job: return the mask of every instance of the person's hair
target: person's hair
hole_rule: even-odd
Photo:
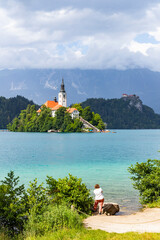
[[[100,188],[99,184],[97,184],[96,183],[95,188]]]

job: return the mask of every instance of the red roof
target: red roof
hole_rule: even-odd
[[[42,108],[44,104],[47,108],[48,108],[52,109],[56,107],[58,104],[58,102],[52,101],[47,101],[40,107]],[[37,113],[40,113],[41,111],[41,109],[38,109]],[[58,109],[58,108],[57,107],[57,109]]]
[[[72,113],[75,111],[79,111],[75,108],[69,108],[68,107],[67,112]]]
[[[63,106],[58,104],[54,107],[52,108],[50,109],[52,110],[57,110]]]
[[[49,108],[54,108],[57,104],[58,106],[58,102],[52,101],[46,101],[44,104],[45,106]]]

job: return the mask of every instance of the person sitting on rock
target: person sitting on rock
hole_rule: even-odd
[[[98,183],[97,185],[96,183],[94,192],[95,196],[94,211],[98,210],[97,209],[98,203],[99,205],[99,214],[101,215],[103,213],[102,206],[103,208],[104,198],[102,187],[101,189]]]

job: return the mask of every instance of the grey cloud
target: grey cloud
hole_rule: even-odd
[[[100,10],[98,11],[111,12],[134,12],[138,10],[138,12],[147,8],[153,6],[158,3],[159,3],[159,0],[137,0],[133,1],[125,0],[86,0],[57,0],[8,0],[1,0],[3,4],[10,4],[13,2],[17,2],[20,4],[24,4],[28,9],[33,10],[43,10],[48,11],[58,9],[71,7],[73,8],[82,9],[86,8]]]
[[[159,45],[156,46],[156,49],[152,49],[152,45],[147,51],[146,57],[139,50],[131,51],[128,47],[137,35],[151,32],[156,34],[160,19],[159,13],[160,9],[160,5],[155,5],[158,1],[155,0],[151,1],[147,0],[135,1],[121,0],[113,1],[109,0],[99,1],[95,0],[81,1],[66,0],[60,1],[45,1],[37,0],[19,1],[3,0],[0,4],[0,49],[1,53],[0,58],[0,68],[80,68],[95,68],[99,69],[110,68],[125,69],[129,67],[145,67],[159,69],[158,62]],[[46,87],[54,88],[55,86],[51,84],[50,78],[46,84]]]

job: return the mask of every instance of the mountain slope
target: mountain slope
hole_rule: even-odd
[[[82,102],[82,107],[90,106],[92,110],[100,114],[102,118],[103,121],[107,123],[107,128],[112,129],[160,129],[160,115],[154,113],[153,109],[147,106],[142,104],[142,102],[139,98],[135,97],[131,98],[111,99],[106,100],[101,98],[102,99],[93,99],[95,98],[88,99],[84,102]]]
[[[20,70],[0,70],[0,81],[1,85],[0,92],[0,96],[4,96],[8,98],[20,95],[32,100],[40,105],[49,100],[53,100],[56,95],[56,98],[59,91],[62,78],[64,78],[65,88],[67,93],[67,97],[68,105],[72,104],[72,103],[85,101],[88,98],[119,98],[124,93],[131,94],[135,94],[139,96],[145,104],[152,107],[155,111],[160,113],[160,96],[159,92],[160,86],[160,73],[151,71],[146,69],[132,69],[121,71],[123,70],[86,70],[74,69],[70,70],[66,69],[26,69]]]

